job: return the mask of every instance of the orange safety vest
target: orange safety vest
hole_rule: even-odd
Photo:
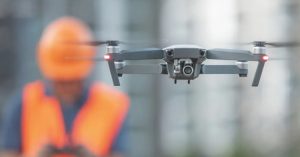
[[[87,101],[80,110],[74,121],[72,130],[69,136],[74,144],[83,145],[96,155],[101,156],[109,154],[111,146],[121,126],[129,108],[129,100],[126,95],[110,87],[103,84],[95,84],[90,88]],[[50,143],[53,144],[57,147],[61,147],[65,146],[69,138],[66,134],[63,117],[59,102],[53,97],[45,95],[45,91],[43,83],[40,81],[36,81],[25,86],[23,94],[22,120],[21,124],[22,148],[23,155],[26,157],[35,157],[43,145]]]

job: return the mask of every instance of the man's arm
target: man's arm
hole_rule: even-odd
[[[15,151],[10,151],[4,150],[6,151],[1,151],[0,153],[0,157],[21,157],[20,153]]]
[[[5,105],[5,109],[3,113],[2,114],[2,119],[0,137],[0,156],[3,157],[19,157],[21,156],[20,151],[21,153],[21,117],[22,99],[21,92],[20,91],[19,93]]]
[[[117,136],[114,141],[109,155],[103,156],[100,157],[125,157],[128,149],[126,146],[128,146],[127,143],[127,123],[125,122],[122,126]],[[85,147],[80,147],[80,154],[85,154],[82,156],[97,157],[99,156],[97,156],[91,152]]]
[[[128,150],[127,145],[128,147],[128,142],[127,138],[128,132],[127,134],[128,128],[128,120],[126,119],[119,132],[115,140],[114,141],[111,151],[111,154],[107,157],[123,157],[127,154],[126,153]]]

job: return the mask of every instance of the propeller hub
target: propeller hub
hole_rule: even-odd
[[[255,47],[265,47],[267,43],[264,41],[254,41],[253,44]]]
[[[111,46],[117,46],[121,43],[119,41],[115,40],[110,40],[105,42],[108,44],[106,45]]]
[[[255,46],[253,49],[253,54],[266,54],[266,47],[262,46]]]
[[[119,53],[120,51],[120,49],[118,45],[115,46],[109,45],[106,47],[106,53],[109,53],[107,54],[112,53]]]

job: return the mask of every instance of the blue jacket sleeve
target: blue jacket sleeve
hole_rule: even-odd
[[[0,148],[3,150],[16,151],[20,152],[21,150],[21,116],[22,100],[22,96],[21,92],[14,97],[5,105],[5,109],[3,113],[1,114],[3,115],[1,121],[0,144]]]
[[[128,147],[128,142],[127,138],[128,132],[128,125],[127,125],[128,123],[126,119],[120,130],[118,135],[114,141],[114,143],[113,143],[111,152],[121,153],[122,154],[126,154],[127,150],[128,150],[127,145]]]

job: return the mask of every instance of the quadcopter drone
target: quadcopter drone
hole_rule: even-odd
[[[258,63],[252,84],[253,87],[258,87],[265,63],[269,60],[269,56],[266,53],[266,46],[280,47],[285,46],[293,46],[282,43],[274,43],[259,41],[252,42],[254,51],[229,49],[204,49],[194,45],[175,45],[164,48],[149,48],[137,50],[120,50],[119,46],[122,42],[114,40],[109,41],[99,41],[89,42],[88,44],[93,46],[106,45],[106,53],[103,58],[108,62],[108,64],[114,86],[120,86],[119,78],[124,74],[168,74],[170,78],[174,79],[174,83],[176,84],[178,80],[186,80],[188,83],[203,74],[235,74],[241,77],[247,77],[248,73],[248,61],[254,61]],[[162,63],[150,65],[135,65],[129,64],[125,61],[131,61],[134,60],[159,60],[163,61]],[[205,60],[231,60],[236,61],[236,64],[230,65],[205,65]]]

